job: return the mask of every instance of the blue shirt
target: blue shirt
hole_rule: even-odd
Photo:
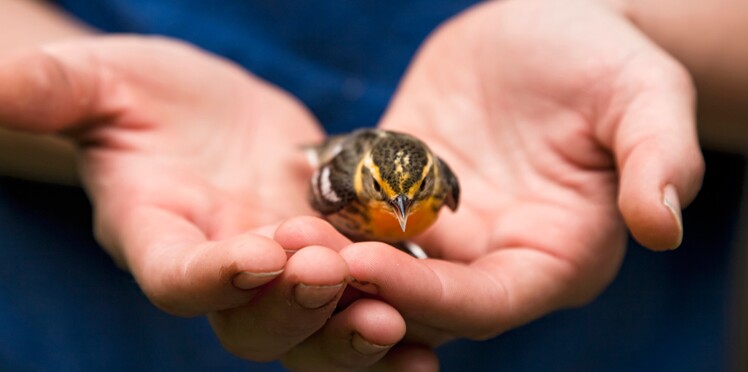
[[[105,32],[131,32],[172,36],[191,42],[205,49],[234,60],[256,74],[291,92],[305,103],[331,133],[349,131],[354,127],[375,126],[412,56],[424,38],[440,23],[476,1],[454,1],[356,1],[336,0],[319,2],[294,0],[209,1],[185,0],[116,0],[98,1],[60,0],[60,4],[85,21]]]

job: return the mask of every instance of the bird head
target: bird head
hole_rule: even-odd
[[[357,170],[357,185],[356,190],[359,198],[372,207],[388,210],[397,219],[403,232],[406,228],[409,215],[419,208],[422,201],[433,195],[435,187],[434,176],[434,159],[425,144],[418,140],[409,136],[400,135],[384,137],[375,142],[363,158]]]

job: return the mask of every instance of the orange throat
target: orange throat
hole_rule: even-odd
[[[397,242],[409,239],[421,233],[431,226],[438,216],[438,211],[435,211],[429,204],[423,203],[427,205],[420,205],[409,213],[407,221],[406,229],[403,233],[397,218],[392,210],[387,205],[378,205],[370,207],[370,216],[371,220],[369,226],[373,238],[387,242]]]

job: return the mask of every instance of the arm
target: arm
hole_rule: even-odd
[[[0,128],[0,175],[9,175],[22,178],[68,184],[79,183],[75,163],[75,151],[70,141],[59,136],[46,135],[46,136],[31,135]],[[0,23],[5,31],[0,34],[0,56],[6,55],[12,51],[50,42],[86,36],[95,32],[69,17],[52,5],[45,2],[24,0],[0,0]]]
[[[698,108],[699,134],[705,145],[741,152],[748,150],[748,127],[745,120],[748,116],[748,47],[743,36],[748,34],[748,2],[736,0],[698,1],[684,1],[666,0],[652,3],[640,0],[624,0],[618,3],[618,8],[643,32],[682,63],[692,75],[698,92],[699,104]]]

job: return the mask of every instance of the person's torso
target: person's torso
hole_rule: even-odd
[[[425,37],[442,22],[476,2],[470,0],[448,1],[396,1],[392,0],[368,2],[338,0],[321,2],[289,0],[266,1],[256,0],[249,1],[141,0],[60,0],[59,4],[80,19],[105,32],[139,33],[165,35],[185,40],[237,62],[256,74],[291,92],[308,106],[331,133],[347,131],[357,127],[375,125],[385,108],[410,60]]]

